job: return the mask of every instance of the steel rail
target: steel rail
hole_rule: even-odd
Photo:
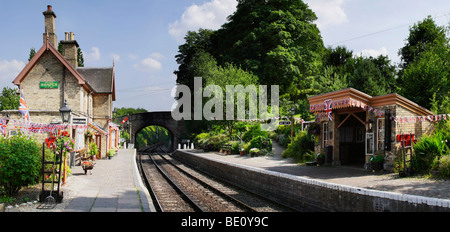
[[[164,160],[175,168],[179,171],[195,181],[201,185],[206,188],[229,201],[234,203],[237,207],[250,212],[258,212],[254,208],[235,198],[231,196],[203,181],[184,170],[179,167],[175,164],[162,155],[161,153],[157,152]],[[163,152],[165,151],[161,149]]]

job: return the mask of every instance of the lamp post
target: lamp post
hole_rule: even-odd
[[[112,112],[113,119],[115,119],[117,115],[117,111],[115,107],[114,110]]]
[[[295,107],[294,109],[293,105],[289,111],[291,115],[291,144],[293,140],[293,117],[295,113]]]
[[[72,110],[67,106],[67,102],[65,100],[63,107],[59,109],[61,116],[63,124],[64,123],[68,123],[70,121]]]

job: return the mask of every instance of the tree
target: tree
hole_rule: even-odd
[[[449,108],[450,82],[450,50],[448,45],[444,46],[435,46],[426,50],[422,53],[405,69],[402,77],[403,83],[401,87],[401,94],[407,98],[428,109],[433,109],[437,113],[447,113],[444,108]]]
[[[429,109],[433,107],[435,111],[440,111],[439,109],[449,104],[444,100],[449,98],[449,75],[450,45],[449,40],[446,36],[447,29],[442,26],[437,26],[430,16],[422,21],[417,23],[410,29],[410,33],[406,44],[399,52],[403,61],[401,68],[398,86],[400,94],[422,106]]]
[[[179,65],[178,70],[174,71],[174,74],[178,76],[176,82],[179,84],[183,84],[190,87],[193,87],[193,81],[196,74],[193,72],[197,71],[193,70],[199,67],[191,64],[192,59],[197,56],[202,52],[206,52],[212,50],[210,38],[214,32],[210,30],[203,29],[199,29],[199,32],[188,31],[185,37],[186,43],[179,46],[179,50],[177,55],[175,56],[176,60]]]
[[[21,96],[17,95],[16,90],[8,87],[4,87],[0,96],[0,111],[5,110],[17,110],[19,106],[20,102],[20,97]]]
[[[348,74],[348,86],[356,89],[366,93],[372,96],[378,96],[393,93],[395,86],[395,79],[396,71],[394,66],[390,64],[390,60],[385,56],[380,55],[380,56],[376,58],[370,57],[357,57],[349,60],[349,62],[346,67],[346,71]]]
[[[35,48],[31,48],[30,50],[29,57],[28,61],[29,61],[35,56],[36,52]]]
[[[280,86],[280,95],[287,94],[294,99],[305,98],[312,90],[310,85],[311,79],[319,70],[323,48],[323,43],[318,27],[313,23],[317,18],[313,11],[301,0],[269,0],[265,1],[253,0],[240,0],[235,13],[229,16],[229,21],[213,35],[213,47],[217,48],[210,53],[217,59],[219,66],[230,62],[239,66],[243,69],[251,72],[258,77],[259,84]]]
[[[431,47],[440,44],[444,44],[448,42],[448,40],[446,37],[446,32],[445,27],[441,26],[437,26],[431,16],[428,17],[414,25],[414,26],[409,29],[410,33],[406,41],[406,45],[399,50],[399,55],[401,58],[402,62],[401,66],[402,70],[406,69],[410,63],[411,63],[422,53]]]

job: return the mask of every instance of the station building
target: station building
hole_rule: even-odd
[[[75,142],[75,149],[79,150],[87,147],[85,135],[88,130],[93,132],[92,141],[96,143],[100,151],[99,157],[105,157],[107,150],[113,147],[118,147],[119,139],[119,126],[112,122],[113,101],[115,101],[115,72],[114,61],[112,67],[90,68],[78,67],[78,44],[72,32],[66,32],[64,40],[59,41],[63,48],[62,54],[57,50],[58,42],[55,30],[55,21],[56,15],[53,11],[51,6],[48,6],[47,11],[43,12],[45,19],[45,30],[43,34],[43,45],[18,75],[13,82],[23,94],[28,108],[31,122],[36,124],[51,125],[63,125],[59,110],[66,104],[72,111],[71,119],[66,128]],[[2,117],[9,116],[8,133],[14,133],[23,126],[23,115],[16,110],[1,111]],[[39,141],[43,141],[54,135],[49,132],[35,133]],[[30,127],[30,123],[25,126]]]
[[[378,154],[385,156],[384,170],[393,171],[395,158],[401,148],[401,141],[410,138],[417,140],[424,134],[432,132],[434,128],[434,122],[448,115],[435,115],[429,110],[395,93],[381,96],[374,97],[352,88],[348,88],[307,98],[310,104],[310,112],[315,114],[316,139],[315,144],[315,153],[328,153],[328,163],[335,166],[346,165],[368,168],[370,167],[369,160],[371,156]]]

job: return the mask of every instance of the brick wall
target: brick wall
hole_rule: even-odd
[[[185,151],[178,150],[172,154],[177,159],[190,165],[234,184],[250,191],[258,193],[274,200],[305,211],[375,212],[385,211],[398,212],[415,212],[419,211],[426,212],[450,212],[450,200],[442,200],[434,198],[423,197],[379,191],[333,184],[311,179],[250,167],[210,158],[202,157],[201,154],[196,154]]]

